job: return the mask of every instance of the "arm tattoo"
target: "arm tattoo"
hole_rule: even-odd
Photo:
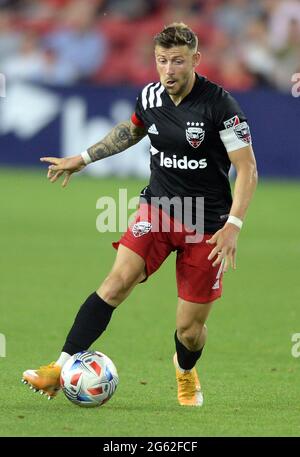
[[[93,162],[116,154],[123,151],[133,145],[140,141],[146,134],[145,128],[136,127],[131,121],[127,121],[119,124],[115,127],[105,136],[103,140],[88,148],[87,151]]]

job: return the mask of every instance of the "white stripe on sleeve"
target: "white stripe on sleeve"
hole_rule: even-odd
[[[157,107],[158,107],[162,106],[162,102],[161,95],[165,89],[163,85],[162,84],[159,90],[158,90],[156,94],[157,98],[156,108]]]
[[[147,98],[148,88],[154,83],[151,83],[146,86],[145,87],[142,92],[142,103],[144,110],[146,110],[148,102]]]
[[[161,83],[157,83],[157,84],[151,87],[149,93],[150,94],[149,97],[149,108],[153,108],[154,107],[155,91],[159,86],[160,84]]]

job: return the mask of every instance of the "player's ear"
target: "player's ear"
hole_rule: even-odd
[[[200,64],[202,56],[200,52],[198,50],[193,56],[193,61],[194,67],[196,67]]]

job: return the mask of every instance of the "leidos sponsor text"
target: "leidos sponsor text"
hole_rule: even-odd
[[[193,159],[189,160],[188,160],[187,156],[182,157],[181,159],[177,159],[177,155],[173,155],[171,159],[171,157],[165,157],[164,152],[160,152],[160,166],[163,166],[167,168],[192,169],[190,170],[201,169],[202,169],[207,167],[207,163],[206,158],[198,160]]]

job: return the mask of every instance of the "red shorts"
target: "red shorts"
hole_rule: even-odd
[[[136,218],[127,231],[118,242],[114,242],[112,246],[117,249],[120,243],[133,251],[139,255],[144,259],[145,263],[147,277],[155,272],[172,251],[177,251],[176,270],[178,296],[184,300],[199,303],[206,303],[214,301],[222,295],[222,266],[212,267],[212,261],[207,259],[209,254],[214,247],[206,243],[207,239],[211,238],[212,234],[205,234],[200,242],[187,242],[186,237],[192,233],[188,231],[183,226],[167,216],[162,220],[162,211],[143,203],[139,208]]]

